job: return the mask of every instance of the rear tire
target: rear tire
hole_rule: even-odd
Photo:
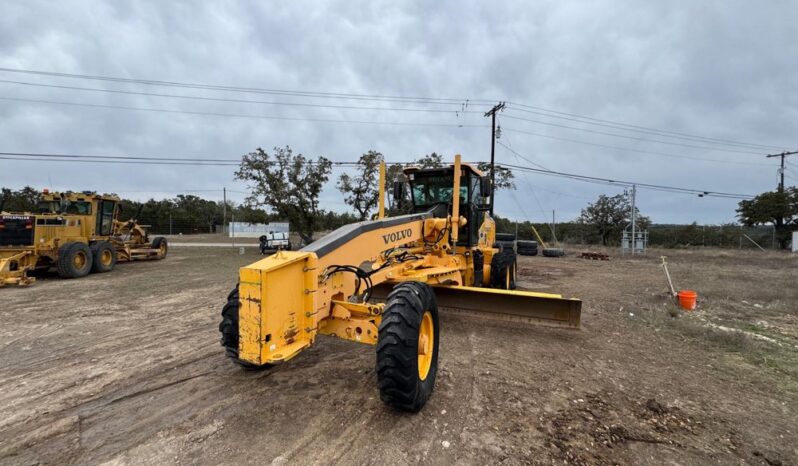
[[[92,253],[92,264],[91,271],[94,273],[104,273],[112,271],[115,266],[117,259],[116,251],[110,243],[105,241],[101,241],[93,244],[89,247]]]
[[[92,268],[93,259],[92,253],[87,244],[78,242],[67,242],[59,248],[58,259],[56,266],[59,276],[63,278],[79,278],[88,275]]]
[[[239,294],[238,285],[229,293],[227,302],[221,310],[222,320],[218,327],[221,334],[220,344],[225,348],[225,354],[234,362],[246,370],[263,370],[272,366],[268,364],[262,365],[258,365],[239,359]]]
[[[151,243],[151,247],[158,250],[157,259],[163,259],[167,256],[168,250],[168,243],[165,237],[155,237]]]
[[[437,304],[433,290],[428,285],[418,282],[405,282],[396,286],[389,295],[380,323],[376,353],[376,369],[381,401],[396,409],[411,412],[417,412],[422,409],[433,391],[437,370],[440,331]]]

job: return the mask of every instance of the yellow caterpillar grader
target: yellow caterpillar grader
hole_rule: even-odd
[[[346,225],[298,251],[282,251],[240,269],[238,284],[228,297],[219,327],[225,352],[235,362],[248,369],[262,368],[291,359],[313,344],[319,333],[376,346],[376,373],[381,398],[388,406],[415,413],[424,406],[435,384],[441,329],[439,325],[438,306],[570,328],[580,327],[581,301],[554,294],[515,291],[516,259],[514,250],[494,247],[495,223],[488,213],[487,199],[492,195],[491,180],[456,156],[452,166],[430,169],[409,168],[404,171],[408,181],[393,184],[394,199],[403,200],[404,188],[409,183],[412,213],[393,217],[385,217],[385,165],[380,166],[379,209],[377,219]],[[387,296],[380,290],[393,285]],[[374,299],[382,292],[385,300]]]
[[[50,192],[44,190],[34,212],[4,212],[0,200],[0,287],[7,285],[27,285],[35,281],[27,273],[32,270],[55,267],[62,278],[78,278],[88,274],[110,272],[118,262],[147,259],[164,259],[169,247],[164,237],[155,237],[150,241],[147,231],[135,220],[140,211],[130,221],[118,221],[120,199],[114,195],[101,195],[91,192]]]

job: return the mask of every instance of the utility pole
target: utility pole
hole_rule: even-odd
[[[769,158],[776,157],[781,157],[780,170],[779,169],[780,177],[780,181],[778,190],[780,194],[784,192],[784,185],[785,163],[785,157],[791,155],[798,154],[798,151],[785,151],[779,154],[770,154],[765,157]]]
[[[776,157],[781,157],[779,173],[780,175],[780,180],[778,188],[778,192],[781,194],[784,193],[785,160],[786,157],[790,155],[798,154],[798,151],[784,151],[779,154],[769,154],[765,157],[769,158]],[[777,217],[774,226],[774,243],[775,241],[775,233],[777,229],[781,230],[784,224],[784,221],[782,217]]]
[[[222,230],[222,234],[226,233],[225,232],[226,209],[227,205],[226,204],[226,187],[223,187],[223,215]]]
[[[496,130],[496,113],[503,110],[505,107],[505,102],[500,102],[483,115],[486,117],[491,116],[492,118],[491,152],[490,166],[491,172],[491,185],[490,208],[490,214],[493,215],[494,209],[495,185],[495,152]]]

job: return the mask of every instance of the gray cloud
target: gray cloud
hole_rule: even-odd
[[[261,2],[25,2],[0,5],[0,67],[254,87],[351,93],[507,100],[610,120],[712,137],[794,148],[794,122],[798,120],[798,46],[796,41],[798,9],[793,2],[506,2],[369,2],[365,3]],[[381,150],[392,161],[406,161],[433,151],[449,155],[460,151],[468,161],[489,158],[489,128],[413,127],[269,120],[61,106],[0,100],[0,151],[179,156],[236,157],[259,146],[288,145],[308,155],[324,155],[336,160],[353,160],[369,149]],[[505,130],[502,141],[526,157],[551,169],[636,181],[753,194],[776,187],[776,163],[761,156],[695,149],[629,140],[513,120],[510,115],[609,132],[621,131],[509,111],[500,121]],[[49,163],[0,160],[0,185],[47,187],[112,191],[135,198],[172,195],[183,189],[245,188],[232,179],[232,168]],[[36,88],[0,83],[0,96],[196,111],[315,118],[487,125],[481,114],[426,114],[289,107],[185,100]],[[617,194],[622,188],[519,173],[519,189],[498,199],[498,214],[539,220],[556,208],[560,219],[572,218],[599,193]],[[733,220],[736,201],[648,191],[639,192],[641,210],[658,222],[719,222]],[[300,101],[294,98],[150,87],[0,73],[0,79],[131,90],[263,100]],[[510,129],[633,149],[732,161],[755,162],[763,165],[724,164],[626,152],[522,134]],[[323,200],[328,208],[344,209],[331,181]],[[520,163],[512,153],[498,146],[499,162]],[[484,112],[490,105],[471,105],[469,109]],[[651,139],[667,139],[638,133],[623,134]]]

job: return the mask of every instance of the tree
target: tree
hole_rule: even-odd
[[[515,189],[514,176],[513,172],[507,168],[496,164],[496,189]],[[420,158],[412,163],[423,168],[439,168],[445,165],[442,156],[434,152]],[[491,172],[491,167],[489,162],[478,162],[476,168],[481,171],[490,178]]]
[[[27,186],[17,191],[15,191],[8,188],[2,188],[2,201],[3,205],[2,210],[9,212],[33,212],[35,209],[39,199],[40,194],[39,191],[29,186]]]
[[[611,239],[615,240],[620,237],[623,230],[631,220],[631,205],[628,197],[624,194],[621,194],[611,197],[604,195],[600,195],[596,202],[589,204],[586,208],[582,210],[578,221],[584,225],[592,227],[598,234],[603,245],[608,245]],[[639,214],[639,210],[635,207],[636,217],[636,223],[639,229],[646,229],[651,220]]]
[[[313,239],[313,234],[317,226],[319,211],[319,195],[331,172],[331,163],[326,157],[318,157],[314,162],[301,154],[294,154],[290,147],[281,148],[275,147],[271,156],[261,148],[243,156],[239,168],[235,174],[236,179],[250,182],[251,195],[246,198],[249,205],[262,205],[267,206],[286,219],[308,245]]]
[[[788,187],[782,192],[766,192],[758,195],[753,199],[740,201],[737,211],[738,217],[744,225],[749,226],[771,223],[775,226],[777,239],[780,248],[785,249],[789,243],[790,230],[798,224],[798,187]]]
[[[496,190],[501,189],[515,189],[514,174],[510,169],[499,165],[495,165],[496,173],[496,177],[495,181],[496,185]],[[489,162],[479,162],[476,167],[488,177],[491,177],[491,167]]]
[[[371,150],[359,157],[358,163],[357,174],[352,176],[345,172],[339,176],[337,187],[340,192],[345,195],[344,199],[346,203],[354,208],[358,215],[359,221],[367,220],[370,212],[377,206],[379,199],[379,169],[380,163],[384,161],[383,155],[378,152]],[[386,186],[387,184],[388,176],[386,176]]]
[[[418,166],[423,169],[434,168],[440,168],[444,166],[442,155],[432,152],[432,153],[419,158],[415,160],[412,164]]]

